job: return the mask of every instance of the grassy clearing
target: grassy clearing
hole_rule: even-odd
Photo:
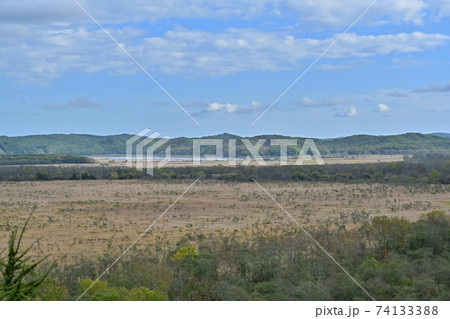
[[[115,253],[131,242],[153,222],[188,186],[190,182],[148,181],[132,180],[128,181],[89,180],[85,181],[9,182],[0,182],[0,248],[6,244],[11,227],[20,223],[36,204],[37,209],[26,239],[30,242],[40,239],[35,251],[37,257],[49,254],[63,263],[70,263],[77,258],[93,256],[107,252]],[[445,185],[404,186],[380,184],[348,184],[317,182],[270,182],[262,184],[282,206],[301,223],[307,227],[313,227],[325,223],[339,224],[337,219],[344,218],[350,221],[349,227],[355,227],[358,221],[367,216],[400,216],[412,221],[418,219],[420,214],[437,209],[450,212],[448,198],[450,186]],[[241,183],[221,181],[200,181],[160,220],[142,241],[143,245],[153,242],[158,238],[173,242],[190,233],[218,236],[234,234],[243,238],[261,234],[272,234],[282,233],[291,228],[293,223],[261,190],[255,183]]]

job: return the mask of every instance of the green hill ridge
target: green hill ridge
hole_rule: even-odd
[[[0,154],[14,155],[19,154],[63,154],[97,156],[108,155],[125,155],[126,149],[126,142],[134,135],[126,134],[104,136],[81,134],[52,134],[50,135],[35,135],[15,137],[0,136]],[[444,133],[433,134],[405,133],[405,134],[381,136],[365,135],[355,135],[346,137],[329,139],[313,139],[323,155],[353,155],[376,154],[406,154],[420,151],[429,152],[450,152],[450,134]],[[298,145],[288,147],[288,155],[295,155],[300,152],[305,137],[294,137],[278,135],[263,135],[251,137],[242,137],[235,135],[225,133],[217,135],[209,136],[203,138],[219,138],[224,139],[224,155],[228,157],[228,141],[236,138],[237,157],[244,156],[249,154],[241,139],[246,138],[254,144],[260,139],[267,139],[259,151],[262,156],[275,156],[279,154],[279,146],[270,146],[270,139],[292,138],[297,139]],[[192,156],[192,138],[178,137],[170,140],[165,146],[171,145],[172,156]],[[159,155],[164,154],[165,147],[161,147],[155,154]],[[214,152],[214,147],[207,147],[207,152]]]

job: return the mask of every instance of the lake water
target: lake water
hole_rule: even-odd
[[[127,160],[127,156],[90,156],[90,158],[96,159],[100,159],[114,161],[123,161]],[[214,157],[206,158],[202,157],[201,156],[200,161],[227,161],[230,159],[228,158],[220,158]],[[171,157],[170,160],[173,161],[192,161],[192,157]],[[162,157],[158,157],[154,156],[152,160],[157,161],[163,160],[166,158]],[[139,160],[146,160],[146,157],[141,157],[143,158],[139,158]],[[235,160],[241,161],[245,159],[239,158]],[[136,157],[133,157],[133,160],[136,161]]]

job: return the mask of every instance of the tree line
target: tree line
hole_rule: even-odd
[[[253,179],[268,181],[302,181],[325,182],[349,182],[409,184],[450,184],[450,156],[446,155],[433,154],[423,155],[417,154],[408,157],[402,162],[363,164],[306,165],[302,166],[289,165],[283,166],[240,166],[230,167],[221,165],[211,166],[197,166],[171,167],[155,169],[153,175],[149,175],[134,168],[124,167],[97,166],[91,167],[57,167],[53,166],[41,167],[28,166],[12,167],[0,167],[0,181],[35,181],[64,180],[113,179],[138,179],[161,180],[173,180],[203,178],[208,179],[247,182]]]
[[[96,163],[94,159],[85,156],[81,156],[66,154],[37,154],[15,155],[0,155],[0,165],[32,165],[41,164],[39,165],[48,164],[89,164]]]
[[[56,266],[46,279],[28,293],[29,300],[75,300],[85,291],[82,300],[370,300],[369,296],[363,291],[295,225],[275,234],[255,234],[251,237],[239,236],[239,232],[222,236],[198,234],[187,235],[175,243],[157,237],[144,247],[132,249],[99,280],[93,285],[94,280],[116,259],[117,253],[108,253],[94,260],[82,258],[73,264]],[[332,223],[327,222],[305,226],[313,237],[377,300],[450,300],[450,262],[449,255],[450,217],[441,211],[433,211],[423,215],[418,221],[411,222],[403,218],[381,216],[359,220],[356,227],[338,218]],[[0,271],[0,296],[5,296],[5,288],[5,271]],[[46,265],[41,267],[45,271],[50,267]],[[0,268],[6,265],[2,260]]]

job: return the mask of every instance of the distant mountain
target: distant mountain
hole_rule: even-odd
[[[440,137],[449,138],[450,138],[450,133],[431,133],[433,134],[429,134],[431,135]]]
[[[124,155],[126,151],[126,141],[134,136],[129,134],[102,136],[79,134],[55,134],[51,135],[37,135],[18,137],[12,137],[0,136],[0,154],[65,154],[94,156],[99,155]],[[355,135],[347,137],[331,139],[314,139],[314,140],[322,155],[347,155],[370,154],[406,154],[418,151],[429,151],[448,152],[450,148],[450,134],[442,133],[431,134],[407,133],[406,134],[383,136],[361,135]],[[305,137],[292,137],[277,135],[262,135],[253,137],[244,137],[250,140],[253,145],[260,139],[267,140],[258,152],[263,156],[278,156],[280,147],[270,145],[270,139],[297,138],[298,146],[289,146],[288,151],[289,156],[299,154]],[[164,146],[171,145],[172,156],[187,156],[192,155],[192,138],[181,137],[172,139]],[[238,157],[250,154],[239,136],[226,133],[204,137],[212,139],[224,139],[224,155],[228,156],[229,140],[236,139],[236,152]],[[161,147],[154,155],[160,155],[164,154],[165,147]],[[213,153],[215,149],[212,145],[206,147],[208,153]]]
[[[133,135],[121,134],[123,135],[102,136],[79,134],[71,134],[67,135],[61,134],[54,134],[50,135],[35,135],[19,137],[12,137],[0,136],[0,154],[62,154],[85,155],[124,154],[126,142]]]

